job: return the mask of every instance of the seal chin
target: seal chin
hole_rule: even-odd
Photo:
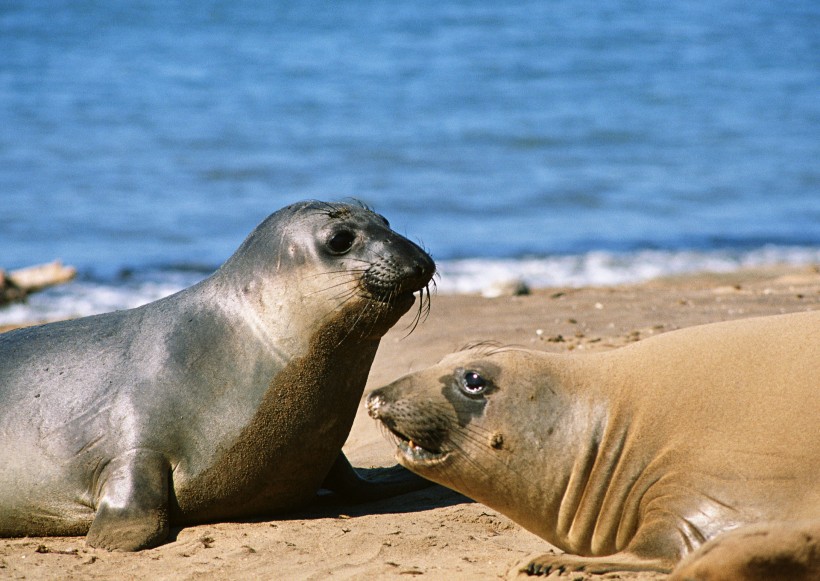
[[[413,305],[416,301],[415,292],[408,292],[399,295],[395,297],[392,303],[397,309],[401,309],[405,312],[409,310]]]

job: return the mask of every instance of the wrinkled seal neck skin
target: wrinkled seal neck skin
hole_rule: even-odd
[[[554,381],[544,381],[545,363],[561,355],[510,350],[487,353],[482,349],[449,355],[437,366],[414,374],[373,392],[367,402],[371,416],[382,421],[395,434],[391,437],[398,444],[397,459],[402,465],[424,477],[456,490],[503,513],[529,530],[566,550],[574,549],[578,523],[573,523],[585,488],[592,479],[592,466],[597,462],[596,473],[604,469],[598,451],[605,449],[606,428],[609,416],[602,396],[594,384],[578,376],[565,364],[552,370]],[[486,382],[480,394],[470,395],[464,391],[464,375],[476,371]],[[412,439],[415,446],[440,452],[440,456],[432,459],[408,452],[407,439]],[[515,367],[515,382],[505,381],[504,369]],[[575,386],[571,394],[566,389],[567,385]]]

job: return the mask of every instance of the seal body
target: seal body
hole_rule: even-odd
[[[665,334],[612,351],[595,354],[555,354],[511,348],[475,347],[446,357],[438,365],[407,376],[370,394],[367,403],[370,416],[381,421],[396,444],[398,462],[424,477],[454,489],[501,512],[567,553],[539,557],[528,566],[531,573],[579,569],[589,572],[628,570],[669,571],[682,557],[723,532],[760,522],[820,521],[820,311],[698,326]]]
[[[237,518],[292,509],[310,501],[332,468],[340,462],[341,449],[351,426],[380,337],[414,304],[414,291],[425,288],[434,272],[434,262],[421,248],[391,230],[383,217],[356,205],[304,202],[281,209],[262,222],[223,266],[203,282],[176,294],[138,308],[0,334],[0,536],[85,535],[92,546],[134,551],[159,544],[167,537],[169,525]]]

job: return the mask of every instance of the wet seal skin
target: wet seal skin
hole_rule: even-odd
[[[352,424],[380,338],[412,307],[420,290],[418,320],[429,306],[429,286],[436,265],[423,249],[391,230],[386,219],[362,206],[310,201],[287,206],[264,220],[215,274],[184,291],[138,308],[0,334],[0,536],[86,535],[91,546],[130,551],[162,544],[173,525],[273,514],[308,504],[321,486],[362,499],[404,491],[400,486],[361,481],[340,451]]]
[[[703,325],[663,334],[622,348],[595,354],[558,354],[480,344],[448,356],[437,365],[406,376],[369,394],[366,407],[396,446],[397,460],[410,470],[492,507],[565,552],[534,557],[514,574],[546,575],[555,572],[671,571],[686,556],[672,579],[816,579],[820,564],[820,311]],[[733,567],[720,577],[715,567],[731,562]]]

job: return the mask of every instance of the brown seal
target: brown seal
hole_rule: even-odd
[[[263,221],[224,265],[207,279],[179,293],[138,308],[0,334],[0,536],[86,535],[89,545],[132,551],[157,545],[167,538],[170,525],[239,518],[294,509],[310,501],[321,486],[357,493],[363,486],[340,451],[353,421],[380,338],[415,303],[414,292],[425,289],[435,270],[433,260],[420,247],[394,232],[382,216],[357,205],[304,202],[283,208]]]
[[[820,521],[820,311],[698,326],[664,334],[616,350],[594,354],[556,354],[512,348],[476,347],[448,356],[435,366],[407,376],[371,393],[366,401],[370,415],[381,422],[396,445],[399,463],[424,477],[454,489],[501,512],[567,553],[543,555],[531,561],[526,570],[537,575],[561,569],[600,572],[627,570],[670,571],[681,558],[726,531],[763,522]],[[786,550],[799,551],[794,535],[781,537]]]

